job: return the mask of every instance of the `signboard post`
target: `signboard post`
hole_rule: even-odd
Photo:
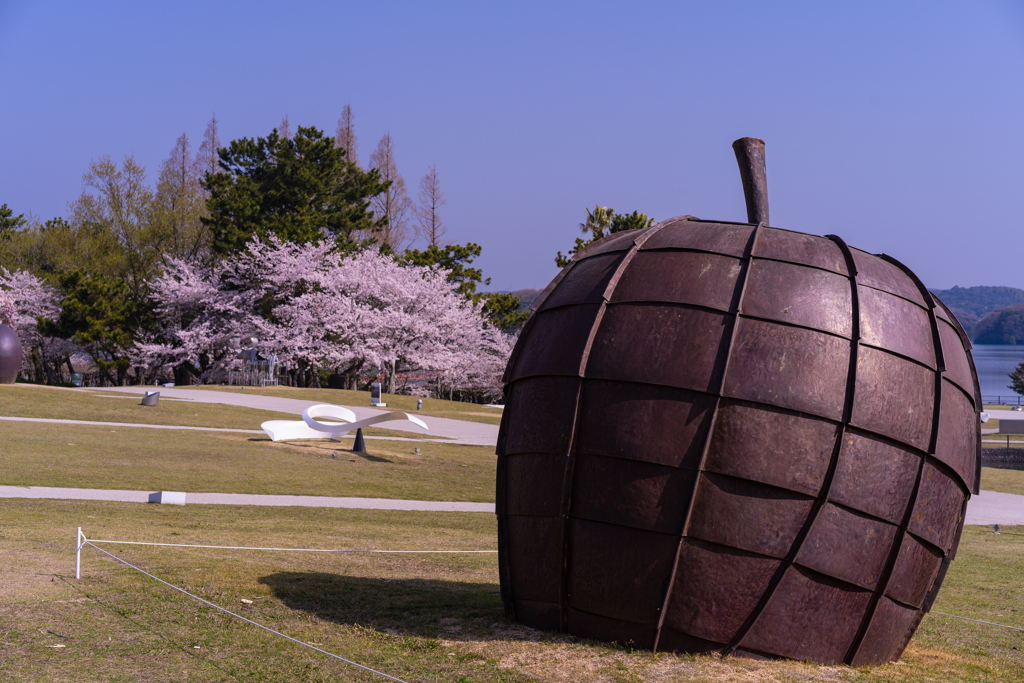
[[[381,383],[377,382],[371,383],[371,405],[375,407],[386,407],[386,403],[381,402]]]

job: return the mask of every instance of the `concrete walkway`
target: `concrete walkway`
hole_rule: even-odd
[[[985,525],[1013,525],[1024,524],[1024,496],[1020,495],[982,490],[980,495],[972,496],[968,505],[966,520],[966,524]]]
[[[290,506],[392,510],[480,512],[494,513],[494,503],[418,501],[370,498],[210,493],[190,493],[186,494],[186,503],[271,506]],[[968,505],[966,525],[1024,525],[1024,496],[983,490],[980,495],[972,497]],[[69,488],[0,486],[0,498],[40,498],[78,500],[93,500],[147,503],[152,493],[148,491],[82,489]]]
[[[122,392],[143,395],[148,391],[159,390],[161,398],[189,399],[196,402],[232,405],[293,414],[297,421],[305,408],[322,402],[259,395],[255,393],[233,392],[211,390],[137,386],[139,387],[105,387],[99,390],[103,392]],[[447,437],[461,444],[471,445],[496,446],[499,426],[455,419],[419,416],[427,424],[432,435]],[[380,423],[380,427],[417,434],[424,433],[420,428],[404,422]],[[359,406],[346,405],[360,420],[380,414],[388,411]]]
[[[491,503],[419,501],[372,498],[237,494],[213,493],[190,493],[186,493],[186,504],[207,504],[308,507],[451,512],[479,512],[494,513],[496,507]],[[84,489],[68,488],[0,486],[0,498],[15,498],[83,500],[148,503],[152,492],[148,491]]]

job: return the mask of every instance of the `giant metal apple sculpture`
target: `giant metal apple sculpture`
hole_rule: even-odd
[[[898,261],[851,248],[836,236],[820,237],[769,227],[762,141],[746,138],[735,143],[747,198],[748,225],[677,217],[643,230],[614,234],[581,251],[539,298],[506,369],[506,406],[498,444],[497,504],[502,598],[508,611],[526,625],[659,650],[787,657],[859,665],[896,660],[932,603],[958,544],[969,494],[977,491],[980,468],[979,390],[968,339],[951,312]]]

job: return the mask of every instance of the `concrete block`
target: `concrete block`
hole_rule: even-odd
[[[159,492],[156,492],[149,495],[149,503],[155,503],[185,505],[186,503],[186,493],[182,492],[174,492],[163,491]]]

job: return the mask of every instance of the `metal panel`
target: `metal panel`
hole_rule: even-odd
[[[840,580],[868,589],[873,589],[880,578],[897,530],[896,526],[854,513],[831,504],[824,504],[816,517],[795,559],[801,565]]]
[[[775,407],[724,400],[719,410],[705,465],[707,471],[749,479],[815,496],[821,487],[834,446],[838,427],[836,423],[788,412]]]
[[[925,451],[930,446],[935,395],[934,371],[880,350],[862,346],[859,351],[857,387],[851,424],[883,435]]]
[[[905,534],[903,541],[886,593],[890,597],[914,608],[922,606],[926,595],[933,583],[942,561],[942,554],[933,547],[919,541],[911,534]]]
[[[513,599],[557,603],[559,599],[559,584],[562,538],[562,523],[561,518],[508,515],[504,517],[506,527],[506,539],[509,557],[513,558],[511,576],[511,591]],[[514,562],[514,559],[525,553],[530,553],[531,563]]]
[[[918,361],[934,369],[935,365],[935,350],[933,346],[932,331],[929,314],[926,310],[899,297],[867,287],[859,286],[860,308],[861,338],[862,343],[882,348]]]
[[[934,457],[953,468],[959,475],[969,490],[974,489],[975,467],[976,423],[977,419],[973,403],[959,388],[948,382],[942,381],[942,396],[938,435]]]
[[[603,299],[604,290],[623,257],[623,253],[610,253],[581,260],[562,280],[558,286],[545,301],[540,311],[566,305],[590,303],[600,303]]]
[[[588,340],[588,333],[598,313],[600,305],[589,304],[559,308],[535,313],[535,322],[518,355],[514,371],[508,381],[514,381],[527,376],[550,375],[579,376],[581,359]]]
[[[611,302],[655,302],[680,303],[706,307],[728,312],[734,309],[737,294],[736,287],[743,263],[739,258],[717,254],[682,251],[652,251],[638,253],[624,272],[611,298]]]
[[[835,475],[829,495],[829,500],[897,524],[902,520],[912,492],[920,463],[920,454],[870,434],[848,429],[845,434]]]
[[[705,394],[667,387],[587,379],[583,382],[580,423],[587,427],[579,434],[576,447],[578,451],[693,469],[697,467],[710,422],[715,398]]]
[[[656,629],[653,625],[636,623],[624,620],[614,619],[593,614],[578,609],[568,608],[568,630],[579,637],[614,642],[635,648],[652,649],[654,644]]]
[[[908,530],[945,552],[951,547],[953,537],[959,524],[959,514],[954,516],[949,514],[950,510],[959,510],[966,496],[957,482],[950,476],[930,462],[926,462],[922,474],[920,490],[912,514]]]
[[[668,249],[691,249],[718,253],[738,257],[743,256],[754,226],[743,226],[693,221],[686,221],[666,226],[646,241],[641,250]]]
[[[686,508],[697,476],[697,472],[636,461],[582,454],[578,454],[575,466],[571,516],[662,533],[680,534]]]
[[[657,622],[664,587],[674,562],[678,540],[673,536],[648,532],[584,520],[570,519],[570,554],[572,563],[568,589],[568,606],[602,616],[655,626]]]
[[[728,331],[730,316],[687,307],[638,304],[615,304],[609,305],[593,343],[586,371],[586,377],[642,382],[706,391],[716,386],[725,361],[723,340]]]
[[[668,627],[662,627],[657,647],[659,652],[680,652],[696,654],[719,652],[725,648],[725,644],[706,640],[685,634]]]
[[[904,641],[916,626],[917,610],[908,608],[883,597],[879,602],[861,645],[850,665],[857,667],[895,660],[902,651]]]
[[[579,261],[590,258],[596,255],[620,251],[627,251],[632,248],[634,240],[645,232],[645,230],[633,230],[617,233],[612,233],[599,240],[585,247],[579,252],[573,255],[574,260]]]
[[[896,266],[880,258],[857,249],[851,249],[858,273],[858,280],[860,284],[884,291],[907,299],[923,307],[927,307],[926,302],[918,288],[911,278]]]
[[[861,617],[868,604],[871,593],[793,565],[788,571],[758,620],[740,644],[744,648],[799,659],[809,659],[823,663],[841,663],[857,632]]]
[[[963,347],[959,334],[953,326],[943,321],[939,321],[938,326],[945,365],[944,377],[958,385],[974,400],[974,374],[971,369],[967,350]],[[937,306],[936,312],[943,310]]]
[[[850,352],[850,341],[819,332],[748,319],[740,318],[733,355],[722,392],[730,397],[757,401],[837,420],[842,417]]]
[[[753,260],[743,307],[743,314],[816,329],[849,338],[851,334],[851,292],[848,278],[819,269],[777,261]]]
[[[755,607],[774,573],[780,564],[779,560],[722,546],[707,544],[688,538],[681,546],[679,561],[681,569],[677,574],[663,625],[680,632],[708,640],[729,643]],[[665,649],[663,639],[659,644],[659,649]]]
[[[530,624],[535,628],[545,630],[558,630],[560,626],[560,608],[558,603],[544,602],[525,600],[514,600],[513,607],[515,617],[522,622]]]
[[[687,535],[706,541],[779,558],[785,557],[812,507],[812,499],[807,496],[746,480],[705,473],[699,483]]]
[[[560,500],[567,459],[566,455],[534,454],[516,454],[505,457],[505,513],[513,515],[533,515],[554,517],[560,515]]]
[[[521,380],[511,385],[508,408],[509,414],[504,441],[501,445],[503,454],[526,453],[547,453],[561,455],[567,454],[572,431],[580,380],[572,378],[552,377],[541,377]]]
[[[756,257],[798,263],[828,270],[845,276],[849,274],[843,254],[836,244],[827,238],[798,232],[773,228],[765,228],[756,248],[752,254]]]

